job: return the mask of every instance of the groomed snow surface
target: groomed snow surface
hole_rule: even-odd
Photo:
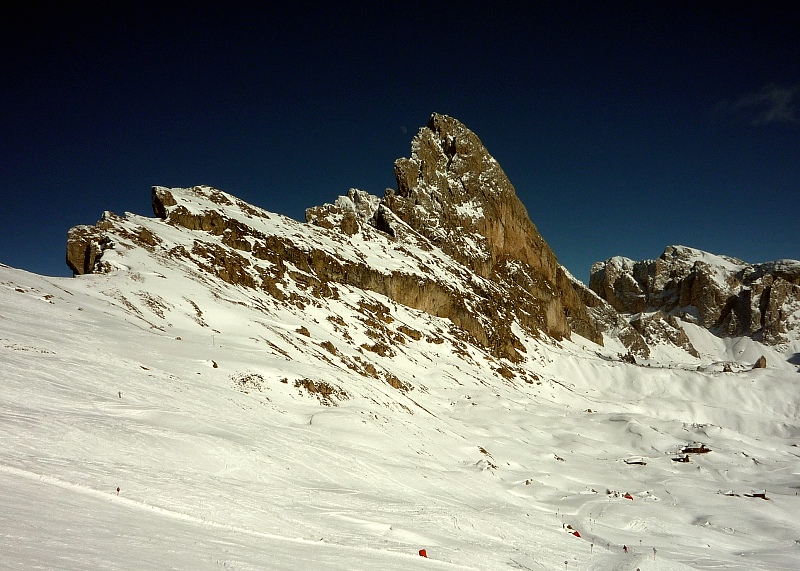
[[[358,334],[355,292],[341,291],[341,299],[301,310],[266,304],[257,309],[239,301],[236,287],[216,292],[173,274],[122,273],[69,279],[47,278],[0,266],[0,568],[13,569],[456,570],[616,570],[741,569],[792,570],[800,568],[800,401],[799,346],[770,350],[748,340],[717,340],[698,328],[689,332],[704,357],[630,365],[616,361],[613,343],[603,349],[579,338],[560,344],[527,341],[527,378],[505,379],[476,347],[456,352],[445,323],[376,298],[392,309],[393,326],[402,323],[424,334],[399,346],[391,358],[364,352],[362,356],[414,387],[406,393],[350,370],[319,344],[329,339],[343,354],[348,348],[329,316],[336,315]],[[306,378],[338,386],[349,394],[329,407],[294,382]],[[721,373],[720,361],[739,361],[739,373]],[[768,357],[767,369],[745,368],[763,353]],[[703,444],[711,452],[688,454],[681,449]],[[427,342],[439,330],[444,343]]]

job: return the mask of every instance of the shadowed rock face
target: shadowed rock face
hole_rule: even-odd
[[[616,257],[593,265],[589,287],[621,313],[632,314],[647,311],[668,313],[710,329],[722,335],[738,336],[749,335],[768,344],[784,343],[790,336],[800,334],[800,261],[785,260],[753,265],[734,258],[719,256],[681,246],[669,246],[658,259],[635,262],[626,258]]]
[[[95,227],[87,226],[72,227],[68,232],[66,256],[66,263],[74,275],[82,275],[94,272],[95,263],[103,251],[99,247],[99,241],[102,237],[101,233],[96,231]]]
[[[355,189],[333,203],[308,209],[305,225],[262,210],[214,188],[200,186],[188,189],[152,188],[153,211],[167,226],[181,231],[168,240],[109,213],[96,227],[77,227],[69,232],[67,261],[75,274],[117,270],[120,263],[110,264],[103,260],[103,250],[121,241],[126,248],[141,247],[154,256],[181,262],[208,278],[264,292],[283,303],[306,304],[337,295],[335,283],[379,293],[401,304],[447,319],[470,340],[488,349],[495,356],[518,362],[525,349],[513,329],[515,325],[530,333],[562,339],[575,332],[597,342],[603,342],[597,323],[587,310],[584,297],[599,305],[602,301],[586,294],[585,287],[570,278],[534,226],[507,177],[474,133],[453,118],[435,114],[413,139],[411,157],[397,160],[395,170],[398,187],[379,198]]]

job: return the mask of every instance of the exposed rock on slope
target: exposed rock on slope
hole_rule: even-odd
[[[618,339],[628,350],[631,355],[647,359],[650,355],[650,350],[647,339],[643,335],[642,329],[634,326],[605,300],[577,279],[568,274],[571,280],[575,291],[587,308],[587,311],[598,330],[607,336]]]
[[[657,311],[679,317],[683,320],[696,323],[723,335],[748,335],[768,344],[780,344],[800,334],[800,261],[785,260],[753,265],[734,258],[719,256],[683,246],[669,246],[658,259],[635,262],[627,258],[617,257],[593,265],[589,287],[618,310],[628,314]]]

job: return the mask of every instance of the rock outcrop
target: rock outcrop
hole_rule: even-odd
[[[71,228],[68,232],[66,256],[66,263],[74,275],[80,275],[92,273],[95,269],[95,265],[102,253],[102,249],[100,245],[102,234],[96,227],[84,225]]]
[[[669,246],[658,259],[635,262],[621,256],[593,264],[589,287],[621,313],[632,315],[645,312],[661,312],[703,326],[721,335],[736,336],[747,335],[765,343],[774,345],[786,342],[789,337],[800,335],[800,261],[784,260],[760,264],[749,264],[735,258],[720,256],[681,246]]]

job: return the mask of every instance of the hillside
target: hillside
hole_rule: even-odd
[[[796,367],[767,355],[774,366],[735,373],[696,370],[701,361],[647,368],[613,361],[614,353],[586,342],[527,343],[526,377],[506,378],[487,367],[485,355],[446,334],[443,321],[373,298],[390,309],[391,328],[407,327],[443,342],[408,339],[390,359],[364,350],[363,367],[396,371],[414,388],[406,391],[338,365],[320,345],[340,342],[339,318],[356,341],[366,340],[367,317],[343,295],[334,308],[253,308],[232,285],[213,293],[186,279],[175,289],[198,306],[161,330],[144,322],[162,323],[156,309],[136,293],[143,286],[176,280],[173,274],[85,276],[77,280],[44,278],[3,267],[0,297],[0,356],[3,362],[2,532],[4,560],[12,567],[145,569],[149,568],[328,569],[381,568],[555,569],[566,560],[575,569],[670,569],[721,566],[733,569],[789,569],[797,566],[798,393]],[[697,330],[715,356],[750,363],[763,348],[744,338],[725,346]],[[677,463],[682,446],[703,442],[713,451]],[[567,533],[562,523],[581,533],[581,540]],[[747,497],[765,489],[769,500]],[[420,560],[417,550],[427,549],[429,560]],[[637,550],[625,556],[623,543]]]

